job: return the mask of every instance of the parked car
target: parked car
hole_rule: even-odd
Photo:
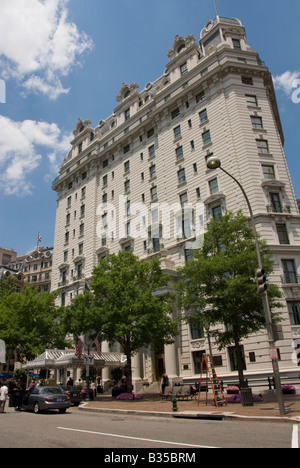
[[[71,386],[58,385],[57,387],[62,390],[65,395],[69,396],[72,405],[73,404],[75,406],[79,406],[82,400],[81,390]]]
[[[55,409],[59,410],[60,413],[65,413],[66,411],[71,405],[70,397],[64,394],[62,390],[57,387],[36,387],[32,392],[23,399],[22,405],[22,409],[35,411],[33,412],[37,414],[41,411],[47,411]]]

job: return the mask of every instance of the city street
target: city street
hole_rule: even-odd
[[[204,448],[290,448],[298,445],[298,426],[287,423],[259,423],[255,422],[183,420],[150,417],[124,416],[113,414],[97,414],[81,411],[72,407],[64,416],[56,412],[35,415],[31,413],[17,412],[8,407],[5,414],[0,414],[1,433],[0,448],[80,448],[127,449],[126,453],[130,453],[130,449],[154,449],[158,453],[168,451],[168,453],[177,452],[189,454],[196,453],[199,457],[199,451]],[[103,460],[109,462],[104,456],[114,456],[111,452],[106,450],[103,454]],[[183,461],[189,462],[195,461],[187,455]]]

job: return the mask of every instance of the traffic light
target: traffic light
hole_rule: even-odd
[[[256,272],[256,280],[259,294],[264,294],[267,290],[268,286],[267,285],[267,278],[266,278],[264,269],[258,269]]]

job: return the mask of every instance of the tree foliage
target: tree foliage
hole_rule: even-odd
[[[127,357],[128,385],[130,392],[132,384],[131,365],[132,357],[142,348],[152,344],[157,345],[170,344],[174,342],[174,336],[178,333],[176,324],[171,317],[173,300],[168,293],[158,295],[157,291],[167,288],[169,279],[162,271],[158,260],[154,259],[150,262],[140,260],[130,252],[120,251],[118,255],[109,255],[100,262],[99,266],[95,267],[90,285],[94,293],[86,292],[81,296],[76,297],[74,302],[67,312],[64,320],[68,330],[78,335],[94,329],[96,333],[101,332],[102,339],[112,343],[116,342],[120,343]]]
[[[185,267],[179,270],[180,281],[179,288],[179,303],[187,312],[189,321],[201,324],[207,323],[212,326],[217,326],[211,332],[220,349],[233,344],[236,348],[236,353],[241,365],[240,345],[242,340],[264,329],[266,325],[262,300],[258,293],[255,278],[255,272],[258,267],[258,262],[253,231],[244,215],[240,212],[236,215],[228,212],[221,220],[215,219],[211,221],[204,240],[204,245],[200,251],[195,251],[194,260],[186,263]],[[278,322],[279,316],[277,309],[281,307],[281,303],[277,300],[282,296],[276,285],[269,285],[268,291],[270,305],[273,312],[273,320]],[[264,241],[260,241],[260,247],[265,271],[268,276],[273,272],[272,254]],[[238,369],[242,377],[242,369]]]
[[[43,293],[39,293],[37,289],[26,285],[22,293],[17,292],[13,283],[11,280],[0,280],[0,338],[6,342],[6,345],[11,355],[15,349],[20,360],[25,358],[29,360],[34,358],[39,354],[43,352],[45,348],[60,347],[65,347],[66,343],[63,337],[60,322],[61,309],[58,309],[55,304],[56,294],[47,292]]]

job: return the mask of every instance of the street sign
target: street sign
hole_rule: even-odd
[[[270,352],[271,360],[277,360],[279,359],[278,352],[277,348],[270,348]]]

